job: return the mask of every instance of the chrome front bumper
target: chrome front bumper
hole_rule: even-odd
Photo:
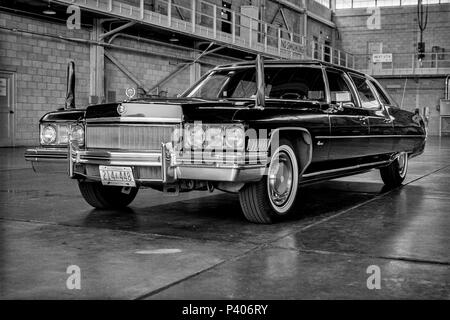
[[[160,151],[148,152],[125,152],[106,150],[83,150],[72,144],[67,148],[37,148],[27,149],[25,153],[25,159],[31,162],[35,172],[46,173],[66,173],[72,178],[83,177],[94,180],[99,180],[98,165],[123,166],[132,167],[137,182],[141,184],[152,182],[172,183],[181,179],[192,180],[232,182],[244,182],[259,181],[265,173],[266,164],[242,164],[216,162],[207,164],[203,163],[193,164],[177,163],[177,160],[164,144]],[[160,175],[151,178],[140,176],[140,172],[145,169],[151,169],[160,170]]]

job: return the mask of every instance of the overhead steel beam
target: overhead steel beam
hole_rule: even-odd
[[[159,81],[158,82],[158,83],[151,87],[147,92],[150,93],[158,88],[167,82],[182,71],[186,69],[191,64],[185,64],[183,65],[179,65],[175,70],[165,77]]]
[[[124,65],[109,52],[106,50],[104,50],[104,54],[107,59],[108,59],[121,71],[129,78],[140,87],[146,90],[145,85],[142,81],[141,81],[128,70]]]
[[[115,34],[116,33],[120,32],[120,31],[132,26],[136,24],[136,22],[132,21],[126,23],[125,24],[103,34],[99,35],[99,39],[101,40],[105,38]]]

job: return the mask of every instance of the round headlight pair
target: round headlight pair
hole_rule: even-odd
[[[59,124],[53,123],[51,124],[45,124],[41,126],[40,135],[40,140],[42,145],[67,145],[68,141],[69,131],[71,135],[73,140],[77,141],[79,145],[84,145],[84,126],[77,124],[69,126],[68,124]]]

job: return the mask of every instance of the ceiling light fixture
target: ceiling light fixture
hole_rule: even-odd
[[[50,15],[54,15],[56,14],[56,10],[55,12],[51,7],[50,2],[50,0],[48,2],[48,7],[44,10],[42,12],[43,14]]]
[[[172,34],[171,38],[168,40],[171,42],[178,42],[179,40],[180,39],[176,38],[175,34]]]

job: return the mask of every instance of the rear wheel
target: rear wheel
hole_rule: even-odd
[[[129,205],[134,199],[138,191],[138,187],[126,188],[118,186],[105,186],[98,182],[88,182],[79,180],[78,183],[80,191],[84,199],[92,206],[99,209],[110,209],[123,208]]]
[[[395,187],[400,186],[405,179],[408,167],[408,154],[405,152],[403,152],[391,163],[388,166],[380,168],[381,177],[385,185],[389,187]]]
[[[280,140],[280,146],[272,155],[267,175],[262,178],[259,182],[249,183],[244,186],[239,193],[239,198],[243,213],[247,220],[256,223],[272,223],[293,213],[294,211],[298,187],[299,167],[293,146],[288,140]]]

